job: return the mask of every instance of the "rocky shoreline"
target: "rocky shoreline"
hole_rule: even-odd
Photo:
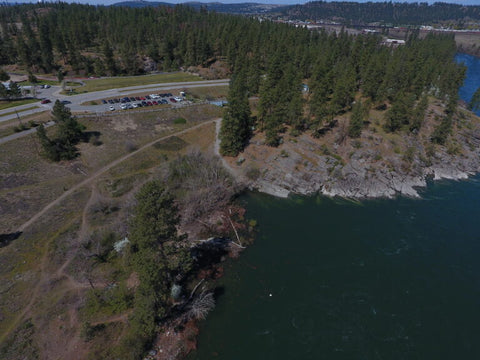
[[[307,134],[296,137],[285,135],[283,144],[277,148],[270,148],[264,145],[262,135],[256,134],[244,152],[235,159],[230,159],[229,164],[233,172],[242,175],[243,180],[250,189],[262,192],[279,197],[287,197],[291,194],[308,195],[319,193],[328,196],[336,196],[359,199],[372,198],[391,198],[399,195],[419,197],[418,190],[427,186],[427,180],[451,179],[456,180],[465,179],[474,174],[480,172],[480,123],[478,117],[471,114],[468,125],[457,125],[449,141],[450,146],[431,145],[428,133],[432,129],[425,129],[426,133],[413,136],[402,135],[394,137],[366,130],[360,139],[348,139],[343,142],[338,141],[338,132],[334,131],[322,138],[316,139]],[[344,125],[340,123],[338,129]]]
[[[476,171],[464,171],[454,167],[434,167],[426,168],[423,174],[417,176],[413,176],[404,174],[396,174],[376,173],[376,175],[369,178],[362,177],[362,174],[357,171],[350,171],[346,177],[338,179],[329,178],[313,177],[308,182],[304,180],[305,173],[299,176],[294,176],[290,173],[284,174],[274,174],[275,179],[266,179],[258,180],[249,184],[249,189],[265,193],[277,197],[286,198],[292,194],[310,196],[319,193],[323,195],[332,197],[337,196],[348,198],[362,199],[371,198],[392,198],[398,195],[414,197],[420,197],[418,190],[427,186],[427,179],[438,180],[444,179],[455,180],[466,179],[476,173],[480,172],[480,166],[478,165]]]

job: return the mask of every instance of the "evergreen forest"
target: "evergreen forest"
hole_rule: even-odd
[[[49,4],[1,6],[0,65],[17,64],[29,71],[51,73],[68,70],[87,75],[132,75],[144,73],[142,65],[146,58],[155,62],[159,70],[176,70],[194,65],[207,66],[216,61],[222,61],[231,73],[230,105],[226,111],[222,134],[222,150],[224,154],[235,155],[243,148],[254,125],[265,133],[267,145],[275,146],[281,143],[281,135],[288,126],[295,135],[308,129],[314,135],[319,135],[324,125],[334,120],[335,115],[351,110],[356,98],[361,97],[368,101],[362,106],[382,106],[383,101],[392,105],[387,113],[385,127],[387,131],[416,131],[421,125],[422,112],[425,108],[425,96],[434,95],[448,103],[444,124],[436,141],[442,143],[449,132],[452,115],[456,106],[458,88],[462,83],[466,69],[454,62],[456,48],[453,36],[446,34],[430,34],[421,39],[417,30],[410,31],[405,46],[392,47],[382,44],[382,37],[376,34],[353,36],[344,31],[329,33],[253,18],[208,12],[204,9],[196,10],[187,6],[144,8],[109,7],[59,3]],[[255,123],[249,113],[248,98],[257,95],[261,98]],[[362,130],[357,127],[351,134],[357,134]],[[303,85],[309,84],[307,93]]]

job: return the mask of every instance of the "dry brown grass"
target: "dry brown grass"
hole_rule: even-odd
[[[99,313],[90,313],[88,318],[111,321],[92,342],[84,342],[81,337],[81,328],[85,318],[82,312],[87,294],[91,290],[89,280],[99,290],[112,283],[123,284],[130,275],[121,257],[109,258],[105,264],[96,256],[103,237],[114,231],[118,237],[124,236],[134,192],[148,179],[161,172],[162,164],[191,148],[208,149],[213,140],[214,128],[213,123],[179,137],[167,139],[136,154],[96,179],[89,188],[83,187],[50,210],[24,232],[19,238],[0,250],[0,335],[0,358],[7,360],[37,355],[41,358],[99,358],[106,341],[113,344],[123,331],[126,317],[108,318]],[[114,160],[129,152],[128,142],[139,148],[153,140],[219,116],[221,110],[212,106],[196,106],[196,107],[135,115],[127,114],[103,119],[87,118],[80,120],[90,132],[99,132],[101,144],[81,143],[79,147],[81,155],[72,162],[51,163],[40,157],[38,143],[35,136],[28,136],[0,146],[0,227],[3,232],[11,232],[37,212],[69,189]],[[173,120],[179,117],[186,118],[186,124],[174,124]],[[47,130],[51,135],[56,131],[54,127]],[[31,328],[21,326],[31,323]]]

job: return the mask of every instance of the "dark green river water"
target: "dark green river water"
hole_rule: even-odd
[[[227,274],[220,282],[225,292],[219,297],[217,307],[202,325],[198,351],[190,359],[268,360],[276,359],[480,359],[480,177],[466,181],[435,183],[422,193],[423,200],[400,198],[393,200],[377,200],[358,203],[321,197],[284,200],[252,193],[245,197],[249,216],[258,220],[260,229],[256,242],[228,267]]]
[[[249,217],[258,220],[259,233],[254,244],[232,263],[226,265],[226,275],[219,281],[224,293],[218,297],[217,307],[201,325],[198,349],[189,360],[291,360],[296,359],[361,360],[386,359],[427,360],[480,359],[480,176],[458,182],[447,181],[436,182],[421,192],[422,199],[399,198],[358,202],[320,197],[310,198],[280,199],[258,194],[248,194],[244,198]]]

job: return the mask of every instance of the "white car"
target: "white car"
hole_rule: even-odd
[[[123,108],[123,110],[127,109],[127,105],[124,103],[123,102],[120,106],[122,110]]]
[[[156,94],[150,94],[150,98],[153,99],[158,99],[160,96]]]
[[[178,102],[184,101],[182,100],[184,99],[177,96],[173,98]]]
[[[112,104],[109,108],[110,111],[114,111],[115,109],[115,108]]]
[[[137,103],[133,103],[132,106],[134,108],[138,108],[138,104]]]

